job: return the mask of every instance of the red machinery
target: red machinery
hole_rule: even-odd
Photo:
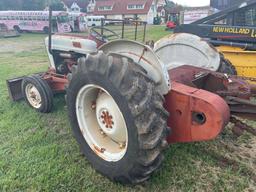
[[[169,20],[166,24],[166,28],[169,29],[174,29],[178,26],[174,23],[176,22],[170,21]]]

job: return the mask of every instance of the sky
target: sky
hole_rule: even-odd
[[[203,6],[208,5],[210,4],[210,0],[171,0],[174,2],[182,5],[191,6]]]

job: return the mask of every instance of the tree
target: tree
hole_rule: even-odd
[[[64,11],[65,9],[64,8],[64,4],[59,0],[52,0],[51,5],[53,10],[56,11]]]
[[[15,0],[9,1],[11,0],[7,1],[9,0],[0,0],[0,10],[18,10],[22,9],[23,0]]]
[[[52,4],[53,10],[59,11],[64,10],[64,6],[61,0],[0,0],[0,10],[44,10],[50,4]]]

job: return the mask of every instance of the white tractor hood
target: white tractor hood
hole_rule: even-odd
[[[87,55],[88,54],[97,52],[97,45],[94,41],[90,40],[85,37],[79,36],[65,35],[67,34],[61,35],[62,34],[58,34],[56,35],[52,35],[52,50],[55,50],[67,52],[74,52]],[[48,36],[45,40],[45,44],[47,49],[48,49]]]

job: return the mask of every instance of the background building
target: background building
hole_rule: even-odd
[[[91,1],[88,6],[91,7],[89,8],[94,7],[93,15],[102,15],[106,17],[108,19],[119,19],[132,18],[137,19],[148,22],[148,24],[153,24],[154,19],[157,15],[157,11],[159,6],[163,6],[165,1],[161,0],[98,0],[95,2]]]
[[[88,1],[86,0],[62,0],[63,6],[64,4],[64,9],[69,12],[87,12]]]

